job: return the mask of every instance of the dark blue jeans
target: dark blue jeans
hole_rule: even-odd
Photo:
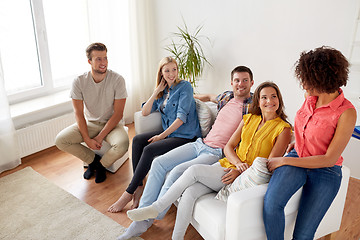
[[[299,188],[303,187],[302,195],[301,197],[293,235],[293,239],[298,240],[313,239],[318,226],[334,199],[340,187],[342,176],[342,171],[340,166],[326,167],[328,168],[309,169],[291,166],[281,166],[275,170],[270,180],[267,191],[265,195],[263,214],[265,228],[268,240],[280,240],[284,239],[285,218],[284,209],[287,203],[291,197]],[[292,150],[286,157],[297,157],[296,151]]]

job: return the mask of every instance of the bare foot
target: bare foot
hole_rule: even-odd
[[[143,192],[144,188],[144,186],[138,186],[134,194],[133,195],[133,204],[131,205],[131,209],[134,209],[138,207],[139,206],[139,202]]]
[[[132,200],[133,194],[131,194],[125,191],[117,201],[108,208],[108,211],[113,213],[120,212],[127,204],[128,203]]]

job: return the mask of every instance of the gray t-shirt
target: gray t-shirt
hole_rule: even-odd
[[[73,81],[72,88],[70,94],[70,98],[77,100],[83,100],[84,104],[85,114],[86,119],[89,121],[107,122],[113,114],[113,107],[114,99],[123,99],[127,97],[126,87],[124,78],[120,75],[113,71],[108,69],[107,74],[104,80],[98,83],[94,81],[90,71],[79,76]]]

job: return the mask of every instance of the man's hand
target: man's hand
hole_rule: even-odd
[[[240,174],[240,171],[236,169],[230,168],[226,168],[228,169],[223,170],[227,172],[222,178],[223,179],[221,179],[223,183],[227,185],[227,184],[231,184]]]
[[[100,149],[102,146],[103,138],[98,135],[94,138],[92,139],[95,140],[99,145],[100,143]]]
[[[85,142],[89,148],[93,149],[94,150],[100,150],[101,148],[101,144],[96,141],[97,140],[91,139],[87,139],[89,140],[85,140]]]

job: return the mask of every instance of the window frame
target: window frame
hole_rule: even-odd
[[[42,86],[31,88],[7,95],[10,105],[26,101],[32,99],[45,96],[59,92],[68,89],[70,89],[70,85],[64,86],[54,87],[54,83],[52,75],[47,35],[44,10],[43,7],[43,0],[29,0],[30,9],[32,16],[34,34],[36,45],[38,58],[38,62],[40,77],[41,82]]]

